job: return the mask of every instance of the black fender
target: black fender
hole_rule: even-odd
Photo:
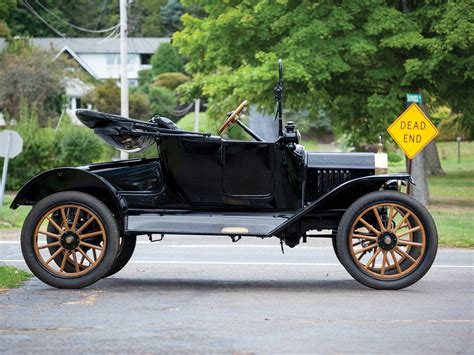
[[[127,211],[127,206],[125,201],[118,193],[116,188],[103,178],[88,171],[78,168],[72,168],[69,167],[53,169],[42,173],[29,180],[20,190],[9,207],[15,209],[22,205],[33,205],[42,199],[54,193],[73,190],[88,193],[102,200],[112,211],[116,215],[122,219]]]
[[[380,190],[381,188],[394,189],[394,183],[401,181],[407,183],[413,183],[411,175],[404,173],[394,174],[374,175],[357,178],[346,182],[333,189],[304,207],[290,218],[269,233],[267,237],[274,236],[283,231],[288,227],[298,221],[307,214],[316,210],[341,209],[346,209],[356,200],[366,194],[371,192]]]

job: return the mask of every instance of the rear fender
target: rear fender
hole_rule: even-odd
[[[21,205],[34,205],[42,199],[54,193],[65,191],[81,191],[92,195],[98,198],[106,204],[116,216],[123,218],[127,209],[126,202],[118,194],[116,188],[103,178],[92,173],[78,168],[58,168],[40,174],[33,178],[25,184],[17,194],[10,207],[14,209]]]
[[[362,177],[348,181],[338,186],[316,200],[307,205],[297,213],[290,218],[284,223],[280,225],[268,234],[267,237],[274,236],[283,231],[309,213],[319,210],[323,211],[333,209],[345,210],[356,200],[366,194],[372,192],[382,189],[394,189],[398,182],[408,182],[413,183],[411,176],[404,173],[402,174],[395,174],[375,175]]]

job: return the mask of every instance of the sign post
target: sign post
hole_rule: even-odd
[[[433,139],[438,135],[438,130],[416,103],[413,103],[388,127],[387,131],[398,145],[404,152],[408,159],[408,173],[411,174],[412,159]],[[409,184],[407,193],[410,193],[410,186]]]
[[[20,135],[15,131],[5,130],[0,133],[0,157],[4,157],[3,169],[2,172],[2,178],[0,186],[0,209],[3,205],[3,201],[6,183],[7,177],[9,159],[17,156],[22,151],[23,141]]]

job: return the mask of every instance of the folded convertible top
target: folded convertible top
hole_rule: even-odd
[[[96,134],[113,147],[126,152],[139,152],[144,151],[150,147],[155,141],[154,137],[149,134],[156,132],[160,128],[154,123],[150,123],[134,119],[124,117],[116,115],[89,110],[83,110],[81,109],[76,111],[76,116],[83,124],[92,129]]]

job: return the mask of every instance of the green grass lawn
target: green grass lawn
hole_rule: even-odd
[[[442,176],[429,176],[428,179],[431,203],[428,207],[433,216],[437,226],[441,246],[460,247],[474,248],[474,235],[472,232],[474,229],[474,142],[461,142],[461,164],[457,160],[457,142],[440,142],[437,144],[440,155],[442,166],[447,175]],[[405,171],[404,161],[398,164],[390,164],[390,172]]]
[[[16,229],[21,227],[26,216],[31,208],[30,206],[21,206],[15,210],[10,209],[9,207],[13,199],[13,195],[6,195],[3,202],[3,206],[0,206],[0,229]]]
[[[32,275],[29,273],[15,268],[10,266],[0,265],[0,289],[19,287],[23,282],[29,279]]]

